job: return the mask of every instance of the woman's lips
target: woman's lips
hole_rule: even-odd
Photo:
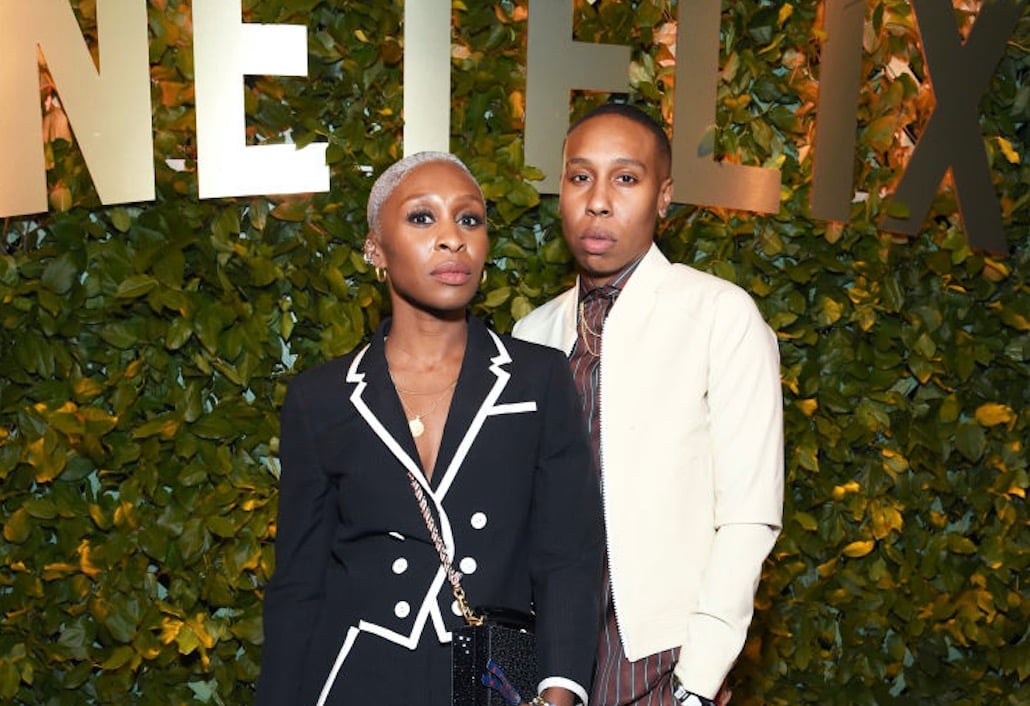
[[[431,275],[437,280],[450,285],[460,285],[466,283],[471,277],[471,269],[466,265],[454,262],[448,262],[440,265],[432,270]]]

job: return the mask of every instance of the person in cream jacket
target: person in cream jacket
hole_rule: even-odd
[[[781,527],[783,488],[782,404],[777,341],[748,294],[732,283],[667,260],[653,242],[655,222],[671,203],[670,148],[664,133],[642,110],[608,103],[571,126],[566,139],[560,201],[564,236],[578,264],[578,284],[516,323],[515,336],[561,349],[569,358],[591,429],[600,468],[607,544],[608,604],[590,706],[725,703],[729,693],[720,690],[746,639],[762,568]],[[586,312],[594,289],[604,295],[604,309],[592,321]]]

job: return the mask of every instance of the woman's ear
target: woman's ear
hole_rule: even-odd
[[[370,233],[365,240],[363,250],[363,258],[366,263],[373,266],[380,266],[380,252],[374,234]]]

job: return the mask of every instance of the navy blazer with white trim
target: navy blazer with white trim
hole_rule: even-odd
[[[315,704],[335,661],[344,657],[344,637],[352,627],[413,650],[423,640],[449,642],[451,630],[463,623],[452,609],[453,598],[404,471],[411,470],[427,494],[455,566],[465,572],[462,583],[472,603],[534,610],[543,685],[566,686],[586,700],[596,641],[602,548],[599,490],[575,390],[565,359],[557,351],[495,334],[470,317],[466,351],[431,480],[425,477],[386,363],[383,345],[390,321],[382,324],[367,347],[299,375],[290,384],[282,412],[280,500],[275,572],[265,595],[265,640],[257,704]],[[368,698],[381,697],[386,685],[368,685]],[[348,688],[348,702],[360,703],[365,694]]]

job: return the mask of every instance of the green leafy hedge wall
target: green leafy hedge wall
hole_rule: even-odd
[[[399,4],[318,0],[249,0],[246,20],[308,25],[310,77],[247,80],[248,130],[271,139],[289,127],[297,141],[328,140],[333,191],[306,197],[197,200],[191,14],[183,0],[150,0],[149,6],[158,199],[151,203],[102,207],[61,113],[48,101],[46,126],[51,212],[3,221],[0,262],[0,701],[22,704],[249,704],[261,654],[261,591],[272,570],[276,484],[277,410],[290,374],[355,347],[384,314],[385,294],[359,256],[369,179],[359,165],[380,169],[401,155],[401,10]],[[783,169],[782,208],[771,216],[679,205],[661,228],[661,246],[672,257],[739,283],[751,292],[780,338],[786,411],[787,489],[785,526],[761,586],[751,638],[733,675],[735,704],[1028,704],[1027,493],[1030,171],[1026,154],[1030,20],[1025,12],[981,104],[981,123],[1010,251],[993,257],[968,248],[951,188],[945,184],[919,237],[905,240],[878,229],[887,194],[906,156],[902,132],[919,135],[933,106],[912,9],[903,0],[868,0],[854,183],[869,196],[854,203],[850,224],[814,221],[809,214],[820,41],[820,3],[740,0],[725,4],[716,150],[734,160]],[[493,267],[475,310],[502,329],[570,282],[570,259],[561,241],[554,197],[538,197],[522,155],[527,1],[454,2],[452,145],[482,181],[492,209]],[[673,0],[580,1],[575,8],[576,38],[633,45],[632,100],[669,117],[676,4]],[[95,2],[73,0],[87,38],[96,49]],[[955,20],[968,29],[973,2],[959,2]],[[572,107],[579,114],[603,97],[577,94]],[[894,57],[911,65],[912,76],[887,70]],[[170,170],[168,159],[185,159],[186,171]]]

